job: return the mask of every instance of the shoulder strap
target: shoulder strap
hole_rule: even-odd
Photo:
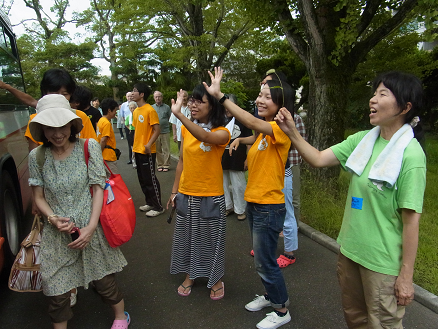
[[[36,161],[40,172],[42,172],[45,160],[45,148],[47,148],[43,145],[41,145],[37,147],[36,152]]]
[[[80,139],[80,142],[84,149],[84,159],[87,166],[88,168],[89,156],[89,152],[88,147],[89,139]]]

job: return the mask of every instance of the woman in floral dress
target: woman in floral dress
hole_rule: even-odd
[[[89,153],[88,168],[85,161],[83,143],[75,136],[82,128],[81,120],[70,109],[68,101],[61,95],[46,95],[39,101],[39,112],[29,125],[33,137],[44,144],[31,152],[29,156],[29,166],[30,174],[29,183],[32,187],[35,201],[42,214],[46,217],[41,244],[41,266],[44,294],[49,297],[49,312],[54,328],[67,328],[67,322],[73,315],[70,306],[70,289],[82,286],[87,288],[91,281],[105,303],[110,304],[116,316],[112,328],[127,328],[130,321],[128,313],[124,311],[124,301],[115,281],[115,273],[120,272],[127,262],[119,249],[110,247],[104,235],[99,220],[103,199],[103,189],[105,185],[105,173],[100,145],[91,138],[88,145]],[[80,235],[76,240],[71,233],[74,227],[80,228]],[[91,197],[90,186],[93,193]]]

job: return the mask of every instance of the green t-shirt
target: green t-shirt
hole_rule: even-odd
[[[131,124],[129,123],[130,119],[130,117],[133,115],[130,115],[126,117],[125,120],[125,127],[126,125],[129,129],[129,130],[133,131],[131,130],[135,130],[135,127]]]
[[[350,182],[342,226],[337,241],[341,246],[341,253],[350,259],[371,270],[380,273],[397,276],[400,271],[402,260],[402,240],[403,224],[401,216],[402,208],[411,209],[418,213],[422,213],[424,191],[426,182],[426,157],[421,147],[415,138],[409,143],[403,154],[403,160],[399,176],[394,186],[390,189],[384,184],[377,184],[368,179],[369,172],[377,157],[389,142],[379,136],[374,146],[372,155],[361,176],[351,174]],[[363,131],[350,136],[344,141],[331,147],[332,150],[344,169],[347,159],[368,131]]]

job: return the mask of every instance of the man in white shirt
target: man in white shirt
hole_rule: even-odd
[[[129,109],[129,102],[132,101],[132,94],[131,92],[127,92],[126,95],[127,101],[122,104],[119,111],[119,116],[121,116],[122,117],[121,122],[123,122],[124,123],[127,116],[131,113]],[[132,164],[132,152],[131,147],[128,146],[129,154],[129,159],[128,164]],[[124,125],[125,135],[128,136],[129,136],[130,131],[128,130],[130,129],[125,126]]]

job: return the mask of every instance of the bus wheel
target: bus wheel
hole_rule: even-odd
[[[7,171],[2,171],[0,191],[0,219],[2,235],[5,239],[4,249],[4,253],[6,264],[11,264],[20,248],[20,235],[19,231],[20,221],[20,212],[19,203],[15,187],[12,179],[10,175]]]

